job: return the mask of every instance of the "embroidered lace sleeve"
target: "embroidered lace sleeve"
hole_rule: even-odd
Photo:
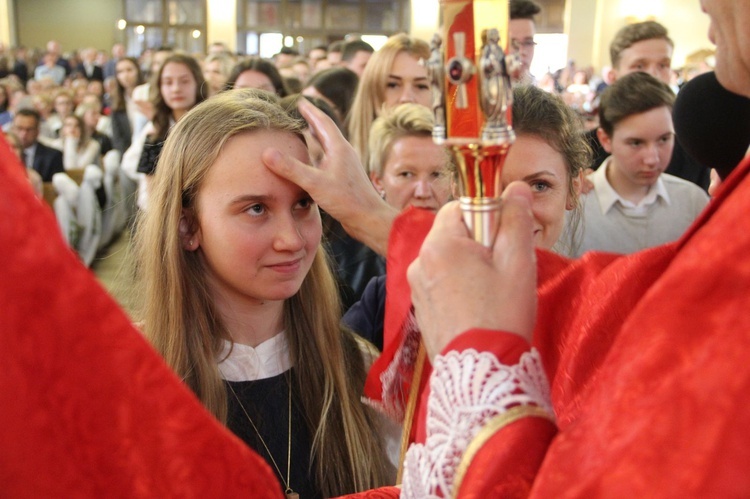
[[[425,443],[412,445],[406,457],[402,494],[403,498],[446,497],[452,494],[457,469],[468,446],[481,429],[495,418],[516,407],[527,406],[541,409],[553,419],[548,384],[538,352],[534,349],[523,354],[515,366],[502,365],[494,354],[469,349],[460,352],[452,351],[435,357],[434,370],[431,378],[426,423],[427,437]]]
[[[417,358],[421,336],[412,310],[409,315],[403,328],[402,341],[396,350],[392,360],[379,375],[381,390],[380,399],[365,398],[364,402],[396,422],[403,423],[408,394],[408,390],[414,375],[414,368]]]

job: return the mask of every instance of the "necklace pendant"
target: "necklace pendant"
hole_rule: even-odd
[[[299,494],[288,489],[286,493],[285,494],[288,499],[299,499]]]

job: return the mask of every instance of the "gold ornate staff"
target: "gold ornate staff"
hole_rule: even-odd
[[[512,91],[508,67],[510,61],[500,44],[507,31],[509,12],[509,0],[441,0],[444,23],[443,34],[433,36],[431,57],[427,62],[433,89],[433,111],[435,115],[434,140],[450,150],[458,167],[458,177],[460,188],[460,202],[466,224],[476,241],[490,247],[496,235],[500,205],[502,167],[509,149],[515,138],[511,124]]]

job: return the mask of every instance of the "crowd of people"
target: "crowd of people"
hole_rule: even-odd
[[[583,496],[605,492],[684,496],[745,495],[750,489],[742,464],[747,453],[743,438],[750,412],[736,402],[750,379],[743,357],[747,345],[748,233],[737,229],[747,208],[746,161],[733,173],[722,170],[717,200],[709,201],[709,164],[699,163],[675,134],[672,59],[674,44],[663,25],[651,20],[624,26],[610,43],[611,68],[605,85],[595,89],[580,70],[564,91],[530,74],[539,5],[530,0],[511,0],[509,30],[515,140],[504,161],[501,180],[505,194],[499,235],[489,250],[469,239],[458,208],[458,164],[431,139],[434,125],[429,43],[405,34],[392,35],[378,51],[357,38],[315,48],[303,56],[286,47],[272,59],[233,54],[220,42],[198,57],[164,46],[133,57],[117,44],[109,55],[91,48],[67,54],[52,40],[43,55],[17,47],[0,84],[0,123],[9,146],[2,167],[32,185],[38,198],[68,177],[90,184],[97,210],[130,220],[138,290],[144,300],[135,325],[122,321],[69,259],[43,264],[65,268],[69,286],[103,311],[81,320],[72,305],[58,320],[97,337],[76,337],[106,362],[112,341],[139,355],[114,359],[100,377],[125,391],[115,425],[92,425],[119,459],[140,444],[171,456],[184,451],[184,470],[197,469],[219,451],[236,458],[228,467],[253,466],[251,474],[230,476],[221,486],[268,496],[458,497]],[[728,90],[750,97],[747,46],[734,21],[750,22],[750,8],[738,0],[704,0],[718,46],[717,77]],[[143,494],[158,489],[147,466],[131,472],[121,471],[79,487],[85,473],[67,464],[65,480],[38,480],[39,491],[142,487]],[[186,403],[188,390],[206,413],[181,411],[143,423],[154,442],[127,438],[129,414],[152,408],[163,415],[169,398]],[[45,244],[37,226],[52,227],[43,217],[32,226],[6,231],[9,245],[27,256]],[[48,451],[26,454],[18,467],[19,482],[58,456],[57,440],[33,441]],[[180,490],[205,489],[211,477],[172,470],[161,478]],[[159,381],[125,390],[119,378],[144,378],[138,357],[146,358]],[[45,422],[0,408],[0,429]],[[212,448],[211,453],[187,452],[177,437],[188,427],[196,428],[195,448]],[[46,318],[10,348],[52,333]],[[4,187],[18,204],[36,209],[15,180]],[[595,94],[595,127],[580,116]],[[85,414],[86,388],[68,402]],[[81,235],[103,221],[77,217]],[[36,389],[27,391],[17,406],[38,401]],[[20,268],[33,267],[34,259],[10,257]],[[8,327],[23,327],[20,313],[8,316]],[[106,408],[116,392],[96,394]],[[243,444],[254,450],[266,464],[261,468]],[[92,252],[69,240],[81,256]],[[71,293],[50,306],[64,308]],[[139,346],[143,335],[154,349]]]

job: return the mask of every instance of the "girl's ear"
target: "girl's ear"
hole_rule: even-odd
[[[182,215],[179,221],[179,234],[183,249],[187,251],[196,251],[200,245],[200,230],[195,227],[194,217],[191,212],[183,209]]]
[[[566,204],[566,210],[570,211],[574,209],[581,194],[583,183],[585,180],[584,170],[580,170],[578,174],[572,179],[572,192],[568,193]]]

